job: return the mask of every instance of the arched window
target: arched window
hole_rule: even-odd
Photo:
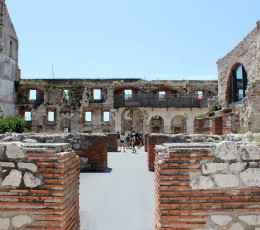
[[[241,100],[246,96],[245,92],[247,88],[247,74],[243,66],[244,65],[239,64],[232,72],[232,102],[236,102]]]

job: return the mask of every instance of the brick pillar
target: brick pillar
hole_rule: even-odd
[[[117,137],[118,137],[116,133],[109,133],[108,135],[107,133],[108,141],[108,152],[117,152],[118,150],[118,144]]]

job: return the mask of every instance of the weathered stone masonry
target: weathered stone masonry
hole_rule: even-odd
[[[65,230],[72,229],[79,230],[79,158],[74,151],[70,149],[68,144],[32,144],[15,142],[7,143],[2,142],[0,145],[0,229],[61,229]]]
[[[155,174],[156,205],[155,226],[156,230],[191,229],[209,229],[216,230],[225,229],[258,230],[260,225],[260,171],[259,166],[260,154],[260,150],[258,146],[254,144],[244,143],[236,143],[232,141],[224,141],[219,143],[201,143],[165,144],[156,147]]]

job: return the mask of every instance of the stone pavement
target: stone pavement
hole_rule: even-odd
[[[81,230],[154,230],[154,208],[155,204],[154,191],[154,173],[147,170],[147,154],[143,149],[138,149],[136,154],[133,154],[130,149],[126,149],[126,153],[122,152],[112,152],[108,153],[108,164],[109,170],[106,172],[100,172],[80,173],[80,214]]]

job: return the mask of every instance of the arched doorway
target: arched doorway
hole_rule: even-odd
[[[172,133],[176,133],[174,134],[181,133],[186,133],[187,130],[186,125],[187,127],[186,122],[186,118],[184,116],[178,115],[174,117],[173,118],[171,124]]]
[[[136,108],[127,108],[122,112],[121,117],[121,132],[127,134],[133,132],[131,131],[135,131],[137,132],[142,131],[143,133],[143,119],[142,112],[140,109]]]
[[[163,133],[164,131],[164,121],[162,117],[157,115],[156,115],[152,117],[150,121],[150,132],[153,133]]]

